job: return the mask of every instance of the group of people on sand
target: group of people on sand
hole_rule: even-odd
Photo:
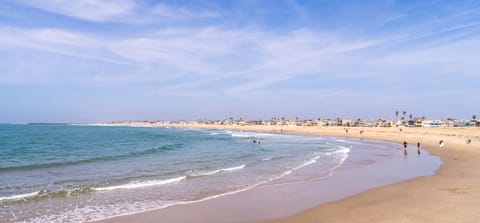
[[[439,142],[439,146],[442,150],[443,149],[445,145],[445,141],[444,140],[440,140]],[[407,155],[407,145],[408,145],[406,141],[403,142],[404,151],[404,155]],[[420,156],[420,142],[417,142],[417,152]],[[467,143],[468,145],[468,140]],[[471,141],[470,142],[471,144]]]
[[[348,128],[344,128],[345,133],[349,133],[349,129]],[[360,130],[359,133],[362,134],[365,132],[364,130]]]
[[[403,142],[404,150],[404,155],[407,155],[407,145],[408,145],[406,141]],[[417,152],[419,156],[420,154],[420,144],[421,146],[420,142],[417,142]]]

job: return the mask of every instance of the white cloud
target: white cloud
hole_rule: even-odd
[[[351,62],[349,58],[345,59],[343,55],[373,46],[381,42],[372,40],[347,40],[334,35],[316,32],[306,29],[296,30],[280,34],[252,28],[232,29],[216,27],[164,30],[142,38],[105,39],[94,35],[57,29],[32,29],[4,28],[0,30],[0,47],[18,47],[45,51],[67,56],[98,61],[111,64],[106,66],[134,65],[138,68],[137,72],[122,75],[122,80],[139,82],[153,80],[160,82],[168,81],[169,86],[165,87],[172,90],[185,90],[195,87],[207,86],[215,82],[225,82],[224,91],[230,94],[240,95],[244,92],[265,88],[277,82],[287,80],[308,73],[316,73],[320,76],[324,76],[338,65],[344,62]],[[92,74],[95,80],[111,80],[111,77],[96,76]]]
[[[105,50],[105,46],[108,41],[97,37],[86,34],[76,32],[72,32],[60,29],[22,29],[7,27],[0,28],[0,48],[9,48],[14,51],[16,47],[23,48],[45,51],[58,54],[80,58],[94,60],[116,64],[128,64],[127,61],[121,61],[114,57]]]
[[[213,18],[221,16],[220,12],[216,12],[211,10],[204,10],[196,11],[183,7],[175,7],[162,3],[158,3],[150,11],[153,16],[158,16],[161,18],[180,19],[184,19],[207,18]]]
[[[138,6],[135,1],[129,0],[83,0],[79,1],[61,0],[21,0],[22,3],[30,6],[36,8],[66,16],[92,21],[100,22],[111,21],[131,15],[135,11]]]
[[[136,69],[105,75],[100,71],[77,79],[87,82],[102,82],[129,83],[154,82],[157,88],[181,93],[199,91],[203,89],[234,97],[250,95],[270,88],[276,84],[309,76],[310,80],[325,88],[332,87],[321,83],[336,80],[342,80],[350,84],[355,79],[367,78],[377,81],[381,85],[391,78],[398,82],[419,80],[419,73],[424,72],[441,75],[455,70],[464,76],[476,75],[476,60],[478,53],[478,41],[462,40],[441,45],[436,44],[420,47],[414,44],[407,48],[396,46],[412,40],[410,36],[396,36],[385,38],[361,38],[321,32],[306,28],[282,32],[252,28],[228,28],[214,26],[198,28],[173,28],[154,31],[140,37],[108,38],[95,35],[56,29],[36,29],[30,30],[14,28],[0,28],[0,47],[19,47],[46,51],[69,56],[98,61],[106,67],[115,67],[127,65]]]
[[[280,81],[284,81],[308,73],[316,73],[319,77],[332,74],[327,72],[333,70],[339,64],[350,61],[343,58],[343,54],[347,54],[380,44],[383,41],[369,40],[350,40],[331,34],[327,34],[306,29],[301,29],[283,33],[270,32],[253,28],[231,29],[216,27],[208,27],[204,28],[180,29],[170,29],[161,31],[149,37],[125,39],[111,44],[110,49],[118,55],[126,59],[141,63],[159,66],[181,76],[199,76],[188,81],[180,81],[164,88],[172,90],[186,90],[196,87],[208,86],[214,83],[225,82],[224,92],[233,95],[241,95],[245,92],[263,89]]]
[[[59,0],[20,0],[25,5],[47,11],[53,13],[84,20],[96,22],[108,22],[133,23],[152,23],[163,22],[171,20],[183,20],[203,18],[210,18],[219,17],[221,13],[210,10],[194,10],[183,7],[178,7],[162,3],[158,3],[153,6],[141,1],[127,0],[83,0],[79,1]]]

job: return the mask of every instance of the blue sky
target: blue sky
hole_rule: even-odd
[[[480,115],[478,101],[480,93],[480,1],[254,1],[211,1],[89,0],[79,1],[57,0],[4,0],[0,7],[0,122],[88,122],[122,120],[139,120],[218,119],[231,117],[252,119],[276,117],[298,118],[395,118],[395,110],[429,118],[471,118],[472,114]]]

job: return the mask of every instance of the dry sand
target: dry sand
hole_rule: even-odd
[[[443,164],[434,176],[420,177],[407,181],[366,191],[344,199],[324,204],[309,210],[285,218],[269,221],[271,223],[330,222],[462,222],[480,222],[480,128],[405,128],[401,131],[397,128],[350,128],[347,134],[343,127],[314,127],[292,126],[255,126],[183,124],[168,126],[203,128],[211,128],[294,133],[327,135],[334,136],[386,140],[400,143],[406,141],[411,144],[421,143],[423,149],[427,149],[431,154],[441,157]],[[439,149],[439,140],[445,140],[445,149]],[[472,139],[472,144],[465,144],[467,139]],[[151,219],[153,223],[161,219]],[[365,130],[363,134],[359,134],[361,130]],[[140,124],[145,127],[150,124]]]

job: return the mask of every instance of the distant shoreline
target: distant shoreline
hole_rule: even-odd
[[[74,123],[27,123],[27,125],[71,125]]]

